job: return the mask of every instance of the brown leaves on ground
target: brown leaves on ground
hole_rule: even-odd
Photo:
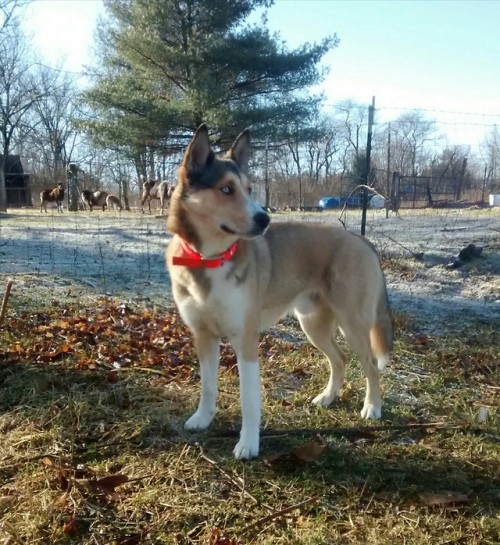
[[[98,478],[94,471],[85,465],[77,464],[73,464],[61,458],[45,456],[40,461],[46,469],[50,471],[53,477],[53,488],[61,490],[64,494],[57,499],[55,503],[61,506],[65,505],[66,494],[76,488],[81,492],[94,497],[101,497],[109,501],[118,501],[120,498],[116,492],[116,488],[130,481],[129,477],[122,474],[115,474]]]
[[[219,528],[214,528],[212,531],[210,536],[209,545],[239,545],[242,543],[235,538],[225,536]]]
[[[158,314],[147,309],[135,310],[126,305],[104,300],[97,303],[95,308],[76,311],[55,307],[52,312],[44,312],[13,317],[5,325],[8,332],[8,344],[0,347],[0,362],[17,363],[32,362],[40,364],[58,364],[62,361],[81,370],[107,369],[106,380],[111,384],[119,381],[119,370],[132,367],[151,368],[160,368],[167,380],[191,380],[197,372],[197,362],[190,333],[175,311]],[[271,336],[263,336],[259,347],[260,353],[266,357],[289,353],[292,345]],[[236,358],[229,344],[223,343],[221,349],[221,365],[229,369],[236,369]]]
[[[326,448],[324,444],[314,440],[305,443],[289,451],[269,455],[264,460],[265,465],[274,469],[280,468],[288,465],[292,462],[309,463],[314,463],[320,458]]]

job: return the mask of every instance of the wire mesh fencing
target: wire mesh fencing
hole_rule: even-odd
[[[166,230],[164,217],[134,212],[70,212],[41,214],[35,211],[17,210],[0,217],[0,274],[18,277],[29,276],[33,297],[44,297],[50,290],[52,281],[69,287],[82,286],[96,294],[125,295],[148,298],[163,303],[168,302],[170,290],[164,255],[170,236]],[[402,210],[397,214],[391,212],[387,219],[385,210],[368,210],[366,236],[376,247],[381,256],[387,278],[391,303],[399,311],[418,314],[425,323],[439,324],[463,311],[500,323],[500,208],[481,209],[473,207],[465,209]],[[285,212],[273,214],[272,221],[317,221],[334,225],[359,233],[362,212],[352,209],[342,213],[337,210],[318,212]],[[481,257],[460,263],[457,259],[461,251],[471,243],[482,249]]]

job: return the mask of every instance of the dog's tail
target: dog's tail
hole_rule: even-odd
[[[393,333],[392,320],[386,290],[385,288],[379,299],[376,322],[370,330],[370,341],[373,353],[377,360],[378,369],[382,371],[389,362],[393,343]]]

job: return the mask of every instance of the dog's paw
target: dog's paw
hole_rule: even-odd
[[[213,414],[202,413],[197,411],[186,421],[184,425],[185,429],[190,430],[202,430],[207,428],[211,422],[213,418]]]
[[[328,392],[325,390],[314,398],[311,403],[319,407],[327,407],[335,400],[339,397],[339,392]]]
[[[242,429],[239,442],[238,442],[233,451],[235,458],[240,459],[249,459],[258,456],[259,450],[259,429],[258,428],[251,430],[245,429],[247,430]]]
[[[381,407],[373,404],[367,403],[366,402],[361,412],[361,416],[365,419],[370,420],[377,420],[381,418]]]
[[[243,439],[238,442],[233,451],[233,453],[236,459],[248,459],[253,458],[258,456],[259,450],[259,443],[258,439],[253,441],[244,441]]]

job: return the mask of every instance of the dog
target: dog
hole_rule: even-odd
[[[83,190],[81,194],[81,198],[85,209],[87,205],[91,213],[94,206],[102,207],[102,209],[104,212],[107,205],[107,201],[108,193],[105,191],[100,191],[100,190],[93,192],[89,190]]]
[[[59,182],[56,188],[49,189],[45,189],[41,191],[40,196],[40,213],[43,209],[47,214],[47,202],[56,202],[57,211],[63,213],[63,206],[62,204],[64,197],[65,192],[63,183]]]
[[[181,317],[191,330],[200,364],[201,396],[197,410],[185,423],[185,428],[195,430],[207,428],[216,413],[217,379],[220,338],[226,337],[235,350],[239,374],[242,418],[240,438],[233,451],[236,458],[246,459],[258,456],[261,403],[258,350],[259,332],[268,328],[290,311],[294,313],[310,342],[324,353],[329,363],[330,375],[327,385],[312,401],[319,406],[328,406],[339,394],[344,378],[346,358],[334,337],[337,327],[342,332],[349,346],[359,358],[366,377],[367,390],[361,415],[366,419],[378,419],[382,415],[379,373],[389,361],[392,347],[392,325],[385,280],[375,249],[366,239],[340,228],[317,223],[272,223],[263,209],[251,199],[248,165],[250,154],[250,138],[248,129],[241,133],[225,156],[216,157],[210,145],[207,126],[201,125],[186,149],[178,174],[178,182],[172,196],[167,228],[173,235],[166,251],[166,261],[171,280],[173,296]]]

